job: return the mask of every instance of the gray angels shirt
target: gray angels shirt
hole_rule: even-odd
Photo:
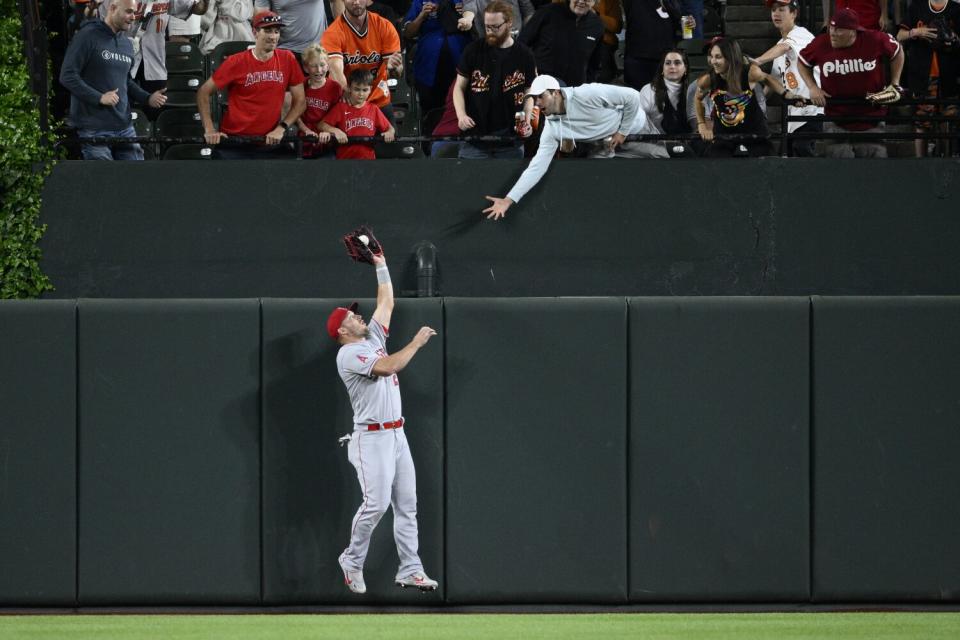
[[[373,366],[377,360],[388,355],[386,351],[386,340],[390,331],[375,320],[371,320],[368,326],[370,334],[365,340],[341,346],[337,354],[337,362],[338,372],[346,387],[354,413],[354,425],[362,425],[395,421],[402,417],[402,408],[398,375],[380,377],[372,374]]]

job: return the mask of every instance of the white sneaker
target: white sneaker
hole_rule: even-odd
[[[402,588],[415,587],[423,591],[431,591],[436,590],[438,586],[438,582],[428,577],[424,572],[421,571],[404,578],[400,578],[396,580],[395,584]]]
[[[362,571],[358,571],[350,570],[345,567],[342,554],[338,559],[338,562],[342,569],[344,577],[344,582],[351,591],[358,594],[362,594],[366,593],[366,588]]]

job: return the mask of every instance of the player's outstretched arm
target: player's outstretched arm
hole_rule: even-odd
[[[394,293],[393,288],[385,258],[381,256],[374,256],[373,260],[376,271],[378,284],[377,293],[377,305],[372,317],[375,320],[384,327],[389,328],[394,305]]]
[[[372,373],[378,376],[389,376],[398,373],[406,367],[420,348],[424,346],[432,336],[438,335],[436,331],[428,326],[423,326],[417,333],[408,345],[397,352],[381,358],[377,360],[372,369]]]

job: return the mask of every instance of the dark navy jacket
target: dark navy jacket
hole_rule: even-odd
[[[73,125],[79,128],[108,131],[122,131],[131,125],[130,97],[138,103],[146,103],[150,94],[140,87],[129,75],[134,55],[132,43],[124,31],[115,33],[108,25],[99,20],[88,20],[75,35],[66,52],[60,75],[60,83],[71,92],[70,120]],[[113,106],[100,105],[100,95],[114,89],[118,89],[119,103]]]

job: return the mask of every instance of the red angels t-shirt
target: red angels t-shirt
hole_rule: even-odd
[[[276,49],[272,57],[263,63],[253,55],[253,50],[247,50],[228,57],[211,77],[218,88],[228,90],[228,105],[221,123],[220,131],[229,134],[251,136],[264,136],[275,128],[280,119],[285,93],[288,87],[304,83],[304,75],[293,54],[288,50]]]
[[[335,105],[341,100],[343,92],[342,87],[335,81],[328,78],[322,87],[312,89],[307,83],[304,87],[306,103],[306,108],[301,117],[302,122],[313,131],[319,133],[319,124],[331,109]],[[325,145],[307,142],[313,138],[306,138],[303,147],[304,155],[312,155],[323,152]]]
[[[319,124],[330,110],[341,100],[343,93],[342,87],[334,80],[328,79],[322,87],[317,88],[305,87],[306,108],[300,119],[311,129],[316,131]]]
[[[384,132],[390,129],[391,125],[380,109],[369,101],[358,107],[354,107],[342,100],[334,106],[323,120],[328,124],[342,130],[348,137],[363,136],[373,136],[380,132]],[[372,143],[356,143],[337,146],[336,153],[336,159],[376,159]]]
[[[810,67],[819,66],[821,70],[820,87],[833,98],[864,98],[866,94],[883,89],[887,82],[883,58],[893,58],[900,49],[899,43],[889,34],[877,31],[859,31],[853,45],[847,48],[835,49],[831,46],[829,34],[821,34],[799,53],[799,57],[802,63]],[[828,97],[824,115],[859,115],[884,116],[887,108],[870,105],[832,105]],[[848,122],[836,124],[848,130],[864,130],[876,126],[876,122]]]

